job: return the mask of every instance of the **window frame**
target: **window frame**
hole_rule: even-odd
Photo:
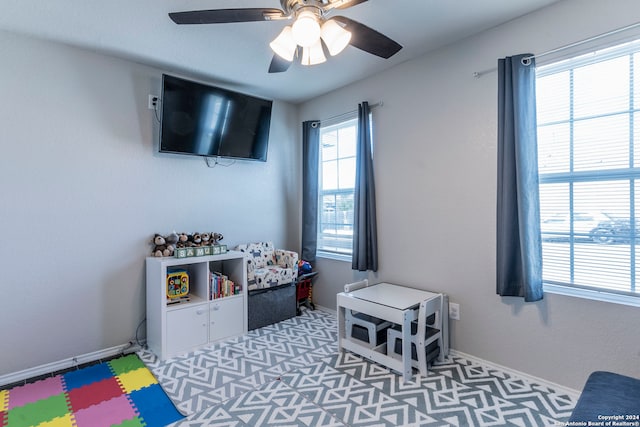
[[[326,247],[320,247],[321,237],[324,221],[322,220],[324,208],[323,205],[323,197],[329,195],[350,195],[355,196],[355,178],[353,188],[342,189],[324,190],[323,185],[323,165],[324,161],[322,155],[323,132],[327,132],[344,128],[355,127],[355,138],[354,143],[357,144],[358,121],[357,111],[341,115],[333,119],[322,121],[320,125],[319,146],[318,171],[318,178],[319,182],[318,189],[318,214],[317,221],[318,225],[317,238],[318,245],[316,251],[316,257],[352,262],[353,232],[351,235],[351,247],[348,252],[343,252],[336,250],[331,250]],[[335,160],[344,159],[354,157],[357,164],[357,151],[351,156],[340,157],[337,153]],[[353,231],[353,218],[352,217],[351,226]],[[336,175],[339,176],[339,171]]]
[[[636,188],[640,183],[640,164],[634,164],[634,136],[640,128],[640,121],[633,119],[640,111],[640,100],[634,98],[638,91],[637,85],[639,69],[633,70],[634,60],[638,61],[640,57],[640,38],[636,38],[632,42],[616,42],[600,49],[606,51],[598,56],[596,60],[585,56],[584,52],[569,54],[550,63],[536,66],[536,79],[564,71],[572,73],[575,68],[604,61],[622,56],[627,56],[630,68],[628,93],[629,97],[628,109],[576,118],[572,113],[568,119],[537,124],[538,130],[542,127],[562,123],[568,123],[571,130],[576,122],[603,117],[628,114],[629,120],[627,130],[629,134],[629,164],[623,168],[618,167],[607,170],[598,170],[576,171],[572,164],[567,172],[540,173],[540,184],[560,183],[569,185],[570,197],[573,191],[572,186],[576,183],[585,182],[612,181],[629,182],[630,218],[639,218],[640,200],[634,200]],[[640,307],[640,263],[636,264],[636,253],[640,248],[635,245],[640,243],[640,236],[634,236],[633,232],[630,237],[628,258],[632,275],[629,284],[629,292],[597,287],[555,282],[543,279],[544,292]],[[569,161],[573,161],[574,134],[570,130]],[[572,216],[577,210],[570,201],[568,210]],[[570,88],[570,109],[573,109],[573,88]],[[571,259],[569,268],[573,270],[573,259]],[[569,244],[573,245],[571,230]]]

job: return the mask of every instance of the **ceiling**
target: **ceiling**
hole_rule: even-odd
[[[251,94],[297,103],[302,102],[436,49],[556,2],[554,0],[371,0],[344,10],[332,12],[358,21],[392,38],[405,48],[389,59],[382,59],[350,46],[337,56],[328,58],[326,63],[309,67],[294,63],[286,73],[267,74],[273,53],[268,45],[288,22],[284,21],[198,25],[177,25],[168,18],[168,13],[191,10],[252,7],[281,8],[279,0],[102,0],[1,0],[0,29],[48,39],[133,60],[186,76],[232,86]]]

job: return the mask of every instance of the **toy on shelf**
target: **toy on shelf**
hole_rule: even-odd
[[[211,234],[213,233],[205,232],[203,233],[201,233],[201,245],[204,246],[209,246],[210,244]]]
[[[189,291],[189,275],[187,271],[182,269],[176,269],[174,270],[168,270],[166,281],[166,295],[169,303],[180,302],[188,299]]]
[[[153,248],[151,255],[157,257],[166,257],[175,256],[178,258],[223,254],[227,252],[227,246],[219,244],[219,241],[223,239],[223,234],[211,232],[200,233],[196,232],[191,234],[182,233],[178,233],[174,232],[166,236],[156,233],[152,240]]]
[[[159,234],[155,234],[153,240],[154,248],[151,255],[158,257],[166,257],[174,255],[175,245],[167,243],[167,238]]]
[[[188,240],[188,235],[185,233],[179,233],[178,236],[178,242],[176,246],[178,248],[185,248]]]

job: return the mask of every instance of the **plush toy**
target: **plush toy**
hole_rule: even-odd
[[[171,243],[175,241],[173,234],[166,237],[166,238],[159,234],[155,234],[152,242],[154,246],[152,253],[153,256],[158,257],[166,257],[173,256],[175,249],[175,244]],[[177,237],[177,234],[174,236]]]
[[[161,235],[156,233],[152,241],[152,242],[154,246],[152,253],[153,256],[159,257],[163,256],[163,252],[166,247],[166,242],[165,238]]]
[[[168,245],[170,245],[174,247],[175,248],[176,247],[179,240],[179,236],[178,235],[175,231],[165,237],[166,243]]]
[[[311,273],[312,271],[312,267],[310,263],[304,260],[300,259],[297,266],[298,268],[298,275],[301,276],[304,274]]]
[[[219,244],[219,241],[223,240],[223,235],[219,233],[212,233],[211,236],[211,242],[214,246],[215,245]]]
[[[203,232],[205,233],[201,233],[201,238],[202,242],[201,245],[204,246],[208,246],[212,243],[210,241],[211,237],[211,233],[207,232]]]
[[[188,238],[187,234],[183,233],[179,233],[178,236],[178,242],[176,243],[176,247],[181,248],[187,247],[188,239]]]
[[[159,234],[155,234],[154,238],[153,239],[154,248],[152,252],[153,257],[154,256],[159,257],[165,256],[164,254],[167,249],[166,241],[164,237],[163,236]]]
[[[175,231],[165,236],[156,233],[152,242],[154,246],[152,253],[153,256],[160,257],[164,257],[173,256],[176,248],[194,247],[214,245],[220,244],[218,242],[223,239],[222,234],[209,232],[188,234],[184,233],[176,233]]]
[[[191,235],[189,235],[189,242],[191,242],[191,246],[192,246],[196,247],[201,246],[202,241],[201,236],[201,234],[196,232]]]
[[[174,255],[175,247],[171,245],[167,245],[164,251],[163,252],[163,256],[167,257],[172,256]]]

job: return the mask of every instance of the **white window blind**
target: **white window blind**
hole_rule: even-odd
[[[537,68],[536,73],[538,141],[538,163],[540,178],[540,201],[543,254],[543,281],[549,284],[640,296],[640,285],[637,281],[637,272],[640,268],[640,240],[637,234],[640,225],[640,156],[640,40]]]
[[[319,208],[317,250],[320,252],[345,255],[351,255],[353,243],[353,226],[356,156],[356,142],[358,121],[355,113],[349,117],[337,123],[322,123],[320,131]]]

